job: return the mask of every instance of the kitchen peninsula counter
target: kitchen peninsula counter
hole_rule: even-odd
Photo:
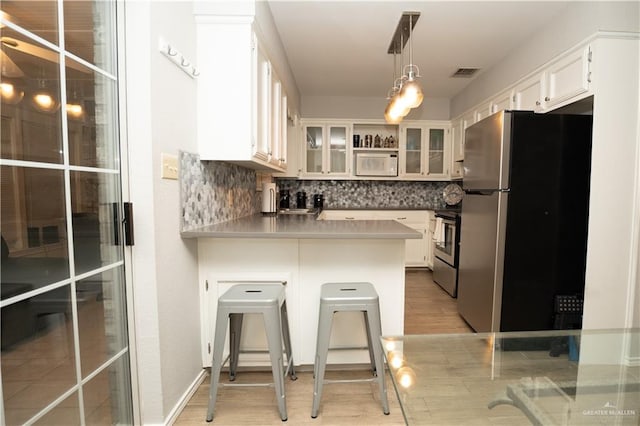
[[[418,232],[393,220],[366,220],[348,221],[318,220],[316,215],[312,214],[305,215],[283,215],[273,216],[253,215],[217,224],[202,227],[194,230],[181,232],[182,238],[275,238],[298,239],[419,239],[423,236]]]
[[[310,365],[314,363],[321,285],[330,282],[371,282],[378,292],[381,312],[382,332],[386,335],[402,335],[404,331],[405,239],[422,238],[420,233],[394,220],[319,220],[316,215],[293,215],[263,216],[258,214],[181,233],[184,238],[196,238],[198,242],[198,259],[202,322],[202,358],[204,367],[211,366],[211,355],[218,298],[235,283],[250,282],[260,283],[280,282],[285,285],[294,360],[295,365]],[[331,347],[366,346],[366,335],[361,312],[340,312],[335,315]],[[262,317],[253,315],[245,315],[242,339],[244,349],[252,351],[263,350],[266,346]],[[329,353],[329,362],[340,364],[368,364],[368,352],[360,350],[342,350]],[[241,355],[240,366],[269,366],[269,360],[265,354],[248,353]]]

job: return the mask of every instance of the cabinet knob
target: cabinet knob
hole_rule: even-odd
[[[546,96],[545,99],[546,102],[549,102],[550,101],[550,97]]]
[[[536,101],[536,106],[540,106],[541,105],[540,101]]]

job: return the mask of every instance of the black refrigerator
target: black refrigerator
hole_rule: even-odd
[[[553,328],[555,296],[582,294],[584,290],[590,178],[592,126],[592,115],[537,114],[526,111],[500,111],[466,128],[463,188],[465,192],[461,216],[458,298],[458,311],[476,332],[549,330]]]

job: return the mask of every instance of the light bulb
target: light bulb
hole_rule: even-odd
[[[0,90],[2,101],[9,104],[17,104],[22,100],[24,96],[24,91],[16,89],[14,85],[10,83],[2,82],[0,85]]]
[[[42,112],[48,112],[46,113],[54,112],[59,106],[52,96],[48,92],[40,91],[33,95],[33,106],[38,110]]]
[[[410,111],[410,108],[407,107],[403,99],[399,95],[395,95],[390,102],[390,115],[393,117],[400,117],[404,118]]]
[[[424,97],[422,89],[418,83],[413,79],[409,79],[403,86],[401,90],[399,95],[402,99],[404,104],[409,108],[415,108],[419,106],[422,102]]]
[[[74,118],[81,118],[83,114],[83,109],[81,105],[77,104],[67,104],[66,107],[66,111],[68,115]]]

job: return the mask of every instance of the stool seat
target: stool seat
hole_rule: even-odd
[[[324,384],[331,383],[363,381],[364,382],[377,382],[379,389],[381,402],[384,414],[389,414],[389,409],[385,379],[384,360],[380,341],[381,333],[381,324],[379,302],[379,297],[373,285],[367,282],[348,282],[344,283],[326,283],[322,285],[321,291],[318,330],[314,370],[314,392],[311,418],[317,418]],[[356,380],[324,380],[328,351],[332,349],[329,345],[333,314],[340,311],[359,311],[363,313],[367,337],[368,347],[355,349],[368,349],[372,371],[375,378]]]
[[[242,328],[243,315],[249,313],[261,313],[263,317],[268,344],[268,352],[270,357],[276,395],[280,417],[283,421],[287,421],[287,415],[284,384],[283,376],[289,374],[292,380],[296,379],[294,368],[284,286],[280,284],[256,283],[249,284],[237,284],[228,289],[218,300],[211,372],[211,383],[206,421],[212,421],[214,412],[221,368],[229,359],[229,373],[231,381],[235,380],[239,356],[241,352],[240,344]],[[227,359],[222,360],[228,321],[230,332],[229,341],[230,353]],[[283,343],[286,356],[286,368],[284,368],[283,351]],[[248,386],[248,384],[243,384],[235,386]],[[234,386],[234,384],[227,384],[224,386]]]

